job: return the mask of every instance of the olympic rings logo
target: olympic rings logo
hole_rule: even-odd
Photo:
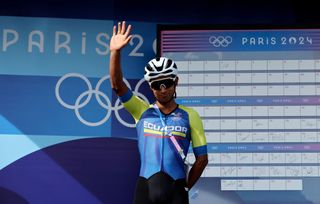
[[[227,47],[232,41],[232,37],[230,36],[222,37],[224,36],[217,36],[219,37],[214,36],[210,36],[209,39],[209,43],[213,45],[215,47]]]
[[[125,121],[120,117],[119,110],[123,108],[119,98],[116,101],[114,106],[112,105],[110,100],[108,96],[99,89],[102,83],[110,78],[110,76],[105,76],[100,79],[97,83],[95,89],[93,89],[92,85],[88,79],[84,76],[78,73],[68,73],[60,78],[57,83],[55,89],[55,95],[59,103],[66,108],[74,110],[76,115],[80,122],[88,126],[99,126],[106,122],[110,117],[113,110],[116,117],[120,123],[127,127],[131,128],[135,127],[135,124],[132,124]],[[83,80],[86,84],[88,89],[79,95],[76,100],[74,104],[68,104],[61,98],[60,93],[60,88],[63,82],[67,79],[72,78],[79,78]],[[80,113],[80,109],[87,105],[91,100],[93,93],[99,105],[103,108],[107,110],[107,112],[103,119],[99,121],[95,122],[91,122],[86,120],[82,117]],[[144,100],[149,103],[148,99],[142,94],[138,91],[141,85],[146,81],[142,78],[137,84],[133,92]],[[131,86],[127,80],[123,79],[128,88],[131,89]],[[106,104],[101,100],[101,96],[105,100]],[[82,103],[82,99],[84,99]]]

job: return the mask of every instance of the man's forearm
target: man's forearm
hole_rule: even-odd
[[[187,188],[190,189],[191,189],[200,177],[203,171],[208,163],[208,159],[207,155],[201,155],[203,156],[198,156],[189,173],[188,177]]]
[[[110,54],[110,81],[112,89],[116,92],[117,95],[123,95],[126,90],[128,90],[124,87],[126,87],[123,81],[123,77],[121,68],[120,59],[120,50],[115,50],[117,51],[111,51]]]

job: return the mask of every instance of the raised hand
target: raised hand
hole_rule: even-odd
[[[118,22],[118,26],[114,26],[113,29],[113,33],[112,37],[110,41],[110,51],[114,51],[119,50],[129,43],[132,37],[132,35],[129,35],[131,31],[132,26],[130,24],[127,28],[126,26],[126,22],[124,20],[121,24],[121,22]]]

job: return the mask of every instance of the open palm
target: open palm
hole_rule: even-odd
[[[121,24],[121,22],[118,23],[118,29],[117,26],[115,26],[113,28],[113,33],[112,37],[110,41],[110,51],[119,50],[129,43],[132,37],[132,35],[129,35],[131,31],[131,26],[130,24],[127,28],[124,20]]]

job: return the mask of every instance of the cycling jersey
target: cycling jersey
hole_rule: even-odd
[[[138,144],[141,162],[140,175],[141,176],[147,179],[156,173],[161,171],[166,173],[171,176],[174,180],[185,178],[186,174],[184,168],[184,162],[169,137],[174,136],[183,150],[184,154],[186,155],[189,149],[190,141],[192,141],[193,152],[197,156],[207,154],[207,149],[202,122],[197,112],[191,108],[180,105],[169,114],[163,114],[157,106],[156,104],[149,104],[133,94],[131,90],[128,90],[120,99],[124,106],[133,117],[135,119],[138,139]]]

